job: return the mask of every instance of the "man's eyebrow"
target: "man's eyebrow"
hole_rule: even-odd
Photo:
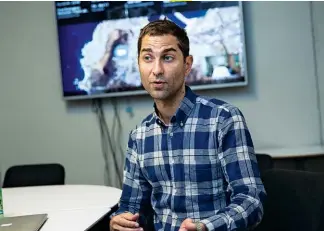
[[[164,49],[162,52],[162,53],[166,53],[171,51],[176,52],[176,49],[172,48],[166,48],[168,49]],[[141,52],[153,52],[151,48],[143,48],[142,50],[141,48]]]
[[[152,52],[152,49],[150,48],[145,48],[141,49],[141,52]]]
[[[166,53],[172,51],[176,52],[176,49],[172,48],[168,48],[164,50],[163,49],[162,53]]]

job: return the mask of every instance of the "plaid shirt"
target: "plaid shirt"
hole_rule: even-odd
[[[209,230],[222,230],[226,231],[253,226],[259,223],[263,215],[263,203],[266,193],[261,180],[251,137],[242,113],[235,107],[222,101],[196,95],[186,86],[186,94],[170,124],[166,126],[154,112],[145,119],[140,126],[131,132],[128,145],[124,174],[123,190],[116,215],[126,211],[133,213],[147,210],[148,206],[152,206],[155,212],[154,219],[155,230],[173,231],[178,230],[183,220],[189,218],[204,223]]]

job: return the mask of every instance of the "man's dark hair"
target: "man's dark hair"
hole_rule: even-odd
[[[138,56],[139,56],[142,44],[142,40],[145,35],[153,36],[172,35],[177,38],[179,47],[182,52],[184,59],[188,56],[189,56],[189,39],[187,35],[186,31],[170,20],[165,19],[163,20],[159,20],[148,23],[146,26],[141,29],[140,34],[138,40]]]

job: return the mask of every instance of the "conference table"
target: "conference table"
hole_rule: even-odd
[[[58,185],[54,186],[38,186],[28,187],[6,188],[2,188],[3,200],[3,204],[4,216],[15,216],[48,213],[48,219],[40,231],[82,231],[86,230],[106,215],[110,211],[113,206],[117,204],[121,195],[121,189],[106,186],[96,185]]]

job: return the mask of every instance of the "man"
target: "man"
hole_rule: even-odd
[[[110,225],[110,230],[142,230],[139,217],[152,207],[154,212],[154,230],[179,230],[183,231],[200,230],[220,230],[224,231],[241,230],[255,226],[259,223],[263,215],[263,201],[266,195],[260,176],[251,138],[243,116],[237,108],[222,101],[195,95],[185,84],[185,77],[189,74],[194,59],[189,53],[189,40],[185,31],[169,20],[159,20],[146,25],[141,31],[138,42],[138,61],[142,84],[154,100],[154,112],[144,119],[141,125],[131,132],[129,140],[125,167],[123,188],[118,210],[111,220]]]

